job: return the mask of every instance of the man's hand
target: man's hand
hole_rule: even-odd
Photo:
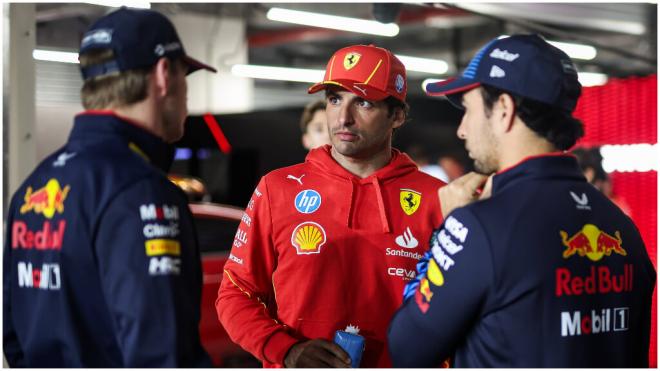
[[[479,199],[485,198],[490,196],[490,188],[488,184],[483,193],[484,193],[482,198],[477,191],[482,185],[487,182],[488,176],[471,172],[456,179],[445,186],[440,188],[438,191],[443,218],[446,218],[454,209],[465,206]],[[492,180],[487,183],[492,183]]]
[[[350,368],[351,364],[350,358],[344,350],[336,344],[323,339],[314,339],[295,344],[291,347],[286,356],[284,362],[285,367],[290,368]]]

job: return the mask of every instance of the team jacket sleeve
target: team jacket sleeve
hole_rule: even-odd
[[[272,218],[270,207],[268,186],[266,178],[262,178],[246,208],[245,213],[238,228],[229,258],[224,268],[224,273],[216,302],[216,308],[219,319],[232,340],[263,361],[281,365],[287,352],[291,346],[300,340],[289,334],[286,327],[279,323],[276,319],[275,294],[272,281],[272,275],[276,267],[276,250],[273,243]]]
[[[12,266],[10,242],[12,238],[11,232],[12,216],[14,208],[10,206],[9,216],[6,220],[6,234],[3,258],[3,348],[4,354],[10,367],[25,367],[24,359],[24,355],[12,322],[12,309],[10,297],[11,293],[10,291],[11,283],[15,275],[15,271]]]
[[[210,360],[200,344],[198,325],[200,313],[201,265],[192,219],[185,199],[177,190],[160,181],[145,179],[132,185],[117,195],[110,203],[99,218],[94,244],[105,298],[115,326],[116,339],[123,357],[124,367],[210,367]]]
[[[434,231],[431,239],[430,248],[431,253],[425,273],[411,299],[404,302],[391,321],[388,333],[389,350],[395,367],[435,367],[454,353],[456,346],[464,340],[474,321],[483,309],[487,297],[489,284],[493,279],[492,260],[487,240],[477,220],[465,209],[458,209],[449,215],[439,230]]]

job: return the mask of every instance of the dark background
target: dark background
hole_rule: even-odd
[[[247,204],[254,188],[262,176],[275,169],[303,162],[307,152],[302,146],[299,122],[303,110],[301,106],[238,114],[215,115],[217,121],[232,147],[230,155],[222,153],[201,116],[192,116],[187,119],[185,136],[175,145],[179,148],[188,148],[192,150],[191,158],[175,160],[171,173],[193,176],[201,179],[206,185],[211,197],[211,201],[243,207]],[[394,134],[393,146],[405,152],[412,145],[421,146],[433,164],[439,156],[451,153],[462,159],[465,165],[469,167],[469,161],[462,142],[456,136],[456,130],[463,113],[442,98],[415,98],[408,101],[411,107],[408,122]]]

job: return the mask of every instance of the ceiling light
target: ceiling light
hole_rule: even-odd
[[[422,89],[425,93],[426,92],[426,88],[428,84],[431,84],[443,81],[446,81],[443,79],[436,79],[428,78],[430,79],[425,79],[422,83]]]
[[[404,65],[407,70],[412,71],[423,72],[433,74],[443,74],[447,72],[449,67],[445,61],[441,60],[415,57],[399,55],[395,55]]]
[[[560,49],[566,53],[570,58],[576,59],[587,60],[591,60],[595,58],[597,54],[596,48],[592,46],[580,44],[573,43],[569,43],[553,41],[547,41],[552,45]]]
[[[33,52],[33,58],[36,60],[48,61],[52,62],[73,63],[79,63],[78,58],[78,52],[70,52],[56,51],[36,49]]]
[[[124,6],[131,8],[148,9],[152,8],[150,2],[137,0],[138,1],[125,1],[103,0],[95,0],[93,1],[86,1],[85,3],[89,4],[109,7],[118,8]]]
[[[616,171],[621,172],[635,172],[657,171],[658,167],[657,159],[658,157],[658,145],[657,144],[641,144],[619,145],[604,145],[600,148],[600,152],[603,158],[602,165],[604,170],[609,173]]]
[[[560,42],[557,41],[545,40],[550,44],[560,49],[566,53],[571,59],[591,60],[595,58],[597,54],[597,51],[595,47],[588,45],[574,43]],[[509,37],[509,35],[500,35],[497,39],[501,39]]]
[[[232,66],[231,71],[233,75],[251,78],[265,79],[302,82],[315,83],[323,80],[325,70],[291,68],[253,65],[246,65],[238,64]]]
[[[376,21],[323,14],[279,8],[270,8],[266,15],[269,20],[333,29],[353,32],[392,37],[399,33],[399,28],[397,24],[393,23],[384,24]]]
[[[596,86],[603,85],[608,81],[608,76],[604,74],[600,73],[584,72],[578,72],[578,79],[580,83],[583,87]]]

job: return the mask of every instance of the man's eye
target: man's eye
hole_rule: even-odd
[[[327,98],[327,100],[330,104],[334,104],[338,103],[339,99],[337,98],[339,97],[331,96]]]
[[[359,106],[365,108],[369,108],[373,107],[373,103],[370,102],[365,100],[360,100],[358,103]]]

